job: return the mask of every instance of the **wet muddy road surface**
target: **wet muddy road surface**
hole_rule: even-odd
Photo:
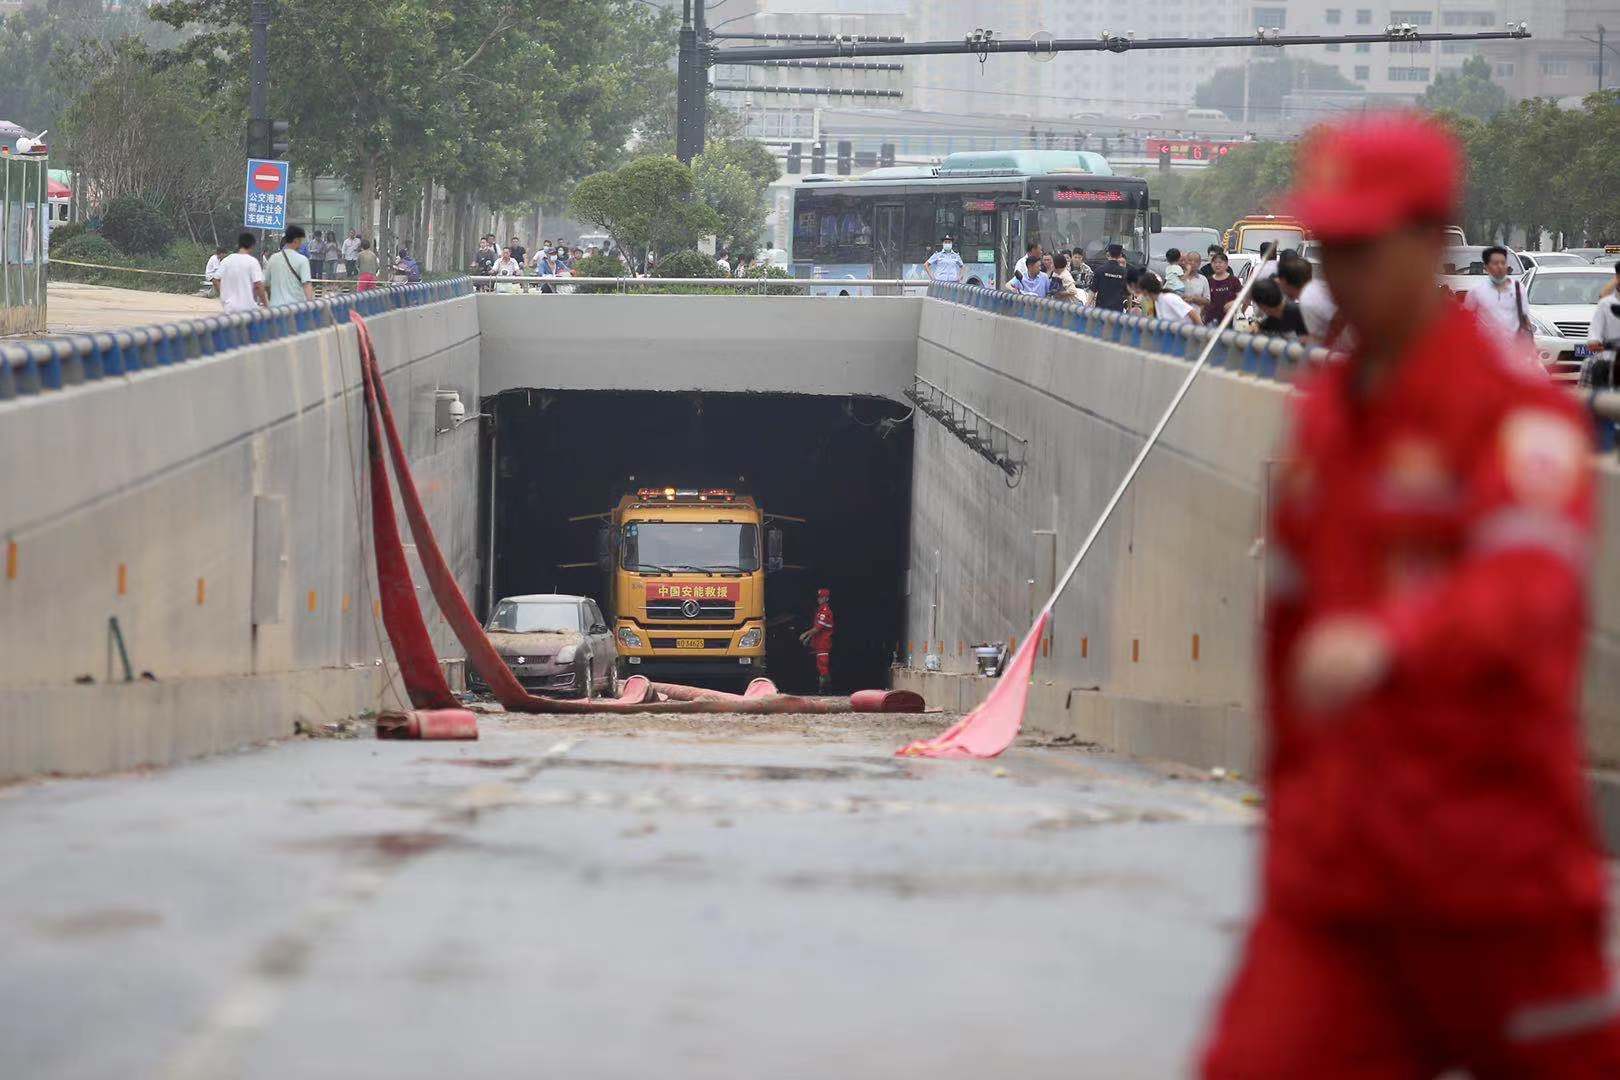
[[[664,1078],[1154,1078],[1183,1076],[1249,906],[1256,813],[1241,785],[1076,744],[1022,744],[996,763],[895,760],[894,747],[945,726],[940,717],[484,718],[478,743],[298,740],[153,773],[0,788],[0,1041],[9,1075],[33,1078],[371,1078],[460,1077]]]

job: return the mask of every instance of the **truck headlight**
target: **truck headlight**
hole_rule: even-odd
[[[742,648],[753,648],[759,646],[762,636],[761,628],[757,627],[749,628],[738,640],[737,647]]]
[[[632,648],[639,648],[643,647],[643,642],[640,636],[630,627],[626,626],[619,628],[617,635],[621,643],[626,646]]]
[[[560,665],[565,665],[573,662],[577,653],[578,645],[566,645],[555,655],[555,662]]]

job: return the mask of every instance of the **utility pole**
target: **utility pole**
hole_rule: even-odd
[[[1601,24],[1597,24],[1597,91],[1602,92],[1604,85],[1604,40],[1606,32],[1605,27]]]
[[[250,13],[250,83],[249,108],[250,112],[247,157],[269,158],[270,146],[270,122],[268,114],[268,50],[269,0],[251,0]]]
[[[708,73],[705,0],[683,0],[683,20],[678,42],[677,84],[676,157],[688,165],[703,150],[706,136],[706,115]]]

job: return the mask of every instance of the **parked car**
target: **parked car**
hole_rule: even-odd
[[[1574,381],[1587,354],[1586,335],[1601,291],[1614,277],[1612,269],[1588,266],[1543,266],[1530,271],[1523,280],[1527,310],[1532,324],[1538,357],[1556,380]]]
[[[1620,251],[1610,247],[1580,247],[1564,249],[1566,253],[1575,255],[1585,259],[1594,264],[1600,264],[1607,262],[1612,265],[1615,260],[1620,257]]]
[[[595,601],[587,597],[561,594],[535,594],[506,597],[498,602],[485,629],[497,652],[526,690],[549,696],[586,698],[615,692],[617,651],[607,623]],[[468,671],[469,688],[481,694],[489,689],[476,672]]]
[[[1529,251],[1515,252],[1528,270],[1540,267],[1567,266],[1582,267],[1592,265],[1592,260],[1571,252]]]
[[[1466,292],[1485,276],[1484,257],[1485,246],[1458,246],[1447,248],[1441,258],[1440,283],[1455,292]],[[1509,251],[1507,255],[1509,275],[1515,278],[1521,277],[1526,271],[1526,266],[1516,253]]]
[[[1165,119],[1164,114],[1160,112],[1139,112],[1130,114],[1127,118],[1129,122],[1159,122]]]

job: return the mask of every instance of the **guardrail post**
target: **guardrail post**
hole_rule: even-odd
[[[23,362],[20,347],[0,343],[0,400],[9,400],[19,395],[16,367]]]

